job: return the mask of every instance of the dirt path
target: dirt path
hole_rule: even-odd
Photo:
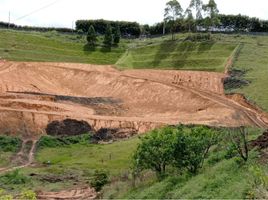
[[[41,192],[37,194],[37,198],[40,200],[89,200],[96,199],[97,195],[97,194],[94,189],[90,188],[87,187],[87,188],[78,189],[62,191],[58,192]]]
[[[26,161],[22,161],[22,164],[18,166],[13,167],[5,168],[0,169],[0,174],[3,173],[10,172],[15,170],[24,168],[32,165],[34,161],[34,153],[36,148],[36,144],[38,140],[23,140],[21,148],[19,152],[15,155],[13,162],[14,162],[14,160],[19,160],[23,159],[24,156],[28,158],[27,159]],[[27,142],[28,142],[31,141],[32,143],[29,153],[26,156],[25,154],[27,146]]]

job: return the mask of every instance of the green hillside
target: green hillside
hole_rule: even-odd
[[[0,57],[6,59],[14,61],[34,61],[57,62],[74,62],[81,63],[104,64],[114,64],[125,51],[125,47],[123,45],[118,48],[112,48],[111,51],[101,47],[97,48],[93,51],[89,49],[85,46],[85,39],[81,36],[74,34],[62,34],[55,32],[40,33],[36,32],[25,32],[5,30],[0,30]]]
[[[117,66],[124,69],[125,68],[141,69],[145,68],[166,69],[174,69],[211,71],[224,72],[224,67],[228,58],[231,54],[237,45],[234,43],[225,43],[213,41],[205,42],[178,41],[177,41],[164,41],[159,44],[153,44],[143,47],[129,49],[121,59],[117,62]]]
[[[268,111],[268,89],[266,88],[268,85],[268,36],[239,36],[235,37],[227,37],[223,39],[229,42],[241,42],[241,47],[240,52],[237,56],[234,63],[233,69],[241,70],[244,74],[236,78],[243,79],[249,81],[249,84],[245,86],[239,88],[235,88],[230,90],[232,92],[238,92],[244,94],[249,100],[258,105],[267,111]]]

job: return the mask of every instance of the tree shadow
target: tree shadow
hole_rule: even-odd
[[[85,44],[83,48],[84,53],[87,55],[91,54],[92,52],[96,51],[96,46],[95,45]]]
[[[155,55],[154,59],[152,63],[153,67],[155,67],[159,66],[162,60],[167,59],[170,55],[170,54],[174,52],[176,48],[176,41],[175,41],[167,40],[169,41],[164,41],[161,43],[159,48]]]
[[[100,50],[102,53],[107,53],[111,52],[112,48],[113,47],[107,46],[102,46]]]

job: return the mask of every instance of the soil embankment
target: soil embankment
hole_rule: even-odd
[[[110,66],[99,66],[83,64],[49,63],[7,62],[1,62],[0,67],[0,132],[10,134],[22,133],[38,137],[42,134],[46,134],[48,125],[69,119],[71,123],[75,120],[85,122],[96,131],[102,128],[115,129],[130,129],[140,133],[168,124],[172,125],[180,123],[189,124],[204,124],[214,126],[221,126],[232,127],[246,125],[258,126],[263,128],[267,128],[267,117],[263,112],[247,105],[235,98],[230,98],[224,95],[223,86],[223,80],[226,75],[219,73],[200,72],[160,70],[133,70],[119,71]],[[67,125],[66,129],[73,129]],[[64,126],[59,129],[64,130]]]

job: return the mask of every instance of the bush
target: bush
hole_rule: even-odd
[[[142,143],[138,147],[133,157],[134,165],[134,173],[136,174],[141,171],[147,169],[151,169],[157,173],[158,177],[162,177],[165,173],[168,166],[173,166],[181,170],[186,169],[192,173],[197,173],[198,169],[202,167],[205,159],[208,153],[211,146],[217,142],[217,134],[214,130],[204,126],[188,127],[179,126],[175,128],[169,127],[155,130],[141,139]]]
[[[20,197],[21,200],[37,200],[36,193],[31,190],[23,190],[25,191],[21,192]]]
[[[109,182],[108,179],[108,175],[105,171],[101,170],[96,170],[94,174],[93,179],[91,182],[91,186],[94,187],[97,192],[101,190],[103,186],[107,184]]]
[[[0,136],[0,151],[9,152],[14,152],[18,151],[18,150],[20,147],[22,143],[22,142],[19,138],[6,136]]]
[[[2,186],[10,184],[16,185],[25,184],[31,180],[26,176],[22,174],[20,174],[19,170],[15,170],[15,171],[8,173],[4,175],[0,176],[0,186]]]

